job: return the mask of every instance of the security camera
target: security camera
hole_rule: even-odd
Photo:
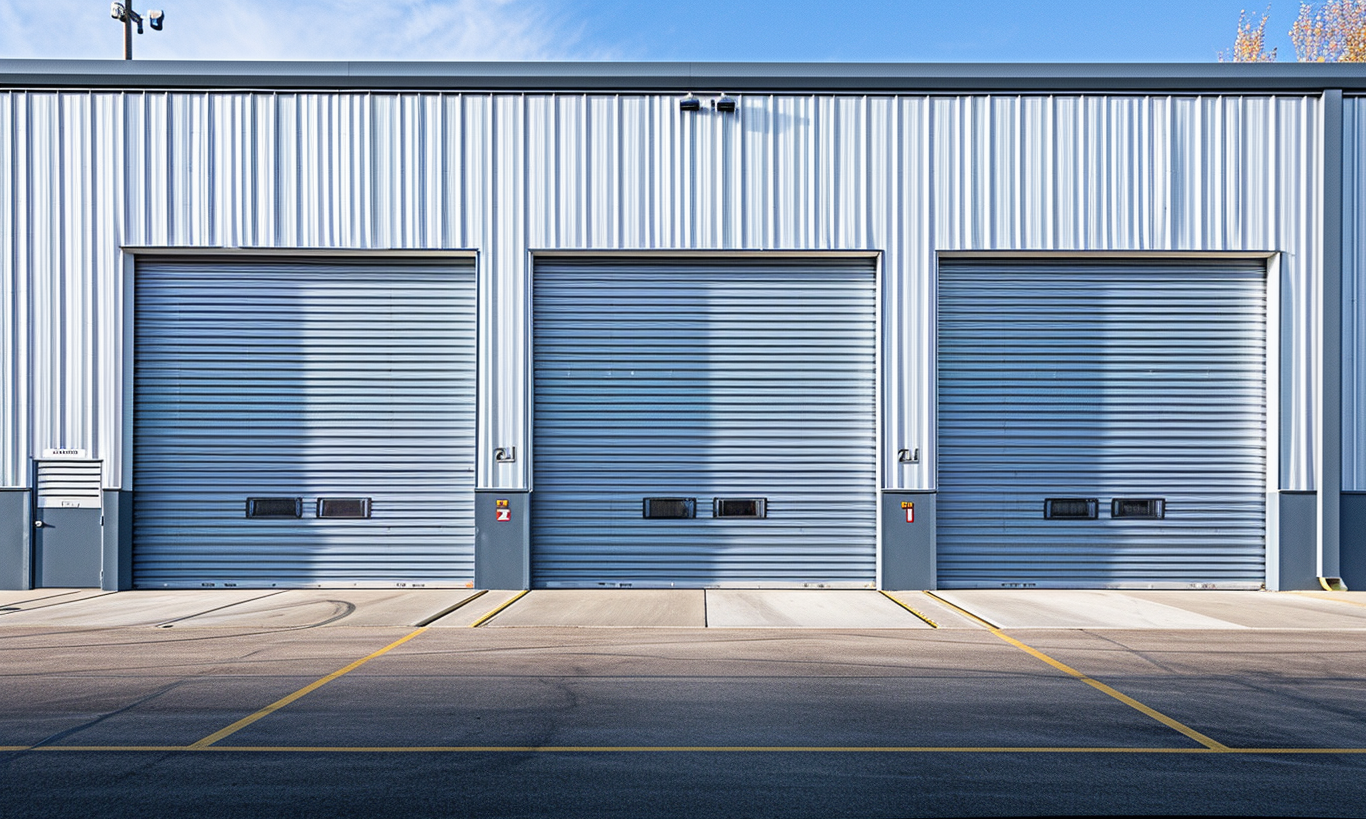
[[[153,10],[148,12],[148,21],[152,30],[159,31],[163,29],[164,21],[164,12],[161,10]]]
[[[120,2],[112,2],[110,12],[112,18],[120,21],[124,21],[125,7]]]

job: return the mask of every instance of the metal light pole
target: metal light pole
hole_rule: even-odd
[[[124,60],[133,60],[133,27],[136,23],[137,34],[143,34],[143,18],[132,8],[132,0],[124,0],[124,2],[113,2],[111,6],[111,17],[123,23],[124,29]],[[162,30],[164,23],[164,12],[160,10],[152,10],[147,13],[147,20],[153,30],[158,31]]]

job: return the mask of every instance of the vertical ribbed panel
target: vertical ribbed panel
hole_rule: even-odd
[[[1343,382],[1342,455],[1344,491],[1366,491],[1366,101],[1349,98],[1344,101],[1343,203],[1344,215],[1343,235],[1344,239],[1342,302]]]
[[[134,582],[139,587],[223,585],[255,586],[466,584],[473,578],[474,342],[475,296],[472,266],[399,261],[313,263],[241,257],[215,260],[161,259],[139,261],[137,273]],[[371,498],[371,518],[351,520],[321,519],[315,514],[319,497]],[[301,498],[303,518],[251,519],[245,514],[249,498]]]
[[[1256,587],[1265,579],[1266,391],[1265,266],[1259,263],[1099,263],[956,260],[942,264],[939,279],[939,476],[937,540],[939,584],[945,588],[1020,586],[1075,588],[1208,584]],[[1093,520],[1044,519],[1044,504],[1049,497],[1097,499],[1100,517]],[[1160,498],[1166,502],[1161,520],[1114,519],[1109,508],[1114,498]]]
[[[13,91],[0,95],[0,173],[8,180],[0,261],[4,359],[0,486],[25,486],[31,452],[54,446],[82,447],[105,461],[109,486],[121,475],[121,245],[475,249],[482,255],[479,446],[527,446],[528,249],[856,249],[884,251],[883,485],[892,488],[933,488],[933,281],[936,250],[1281,250],[1288,349],[1283,365],[1288,398],[1282,488],[1312,490],[1314,284],[1318,278],[1319,103],[1308,96],[973,96],[743,95],[736,113],[682,113],[674,96],[180,92],[77,93]],[[526,460],[495,466],[487,456],[477,465],[479,484],[492,487],[527,487]],[[920,465],[897,465],[894,450],[919,446]]]
[[[872,586],[876,578],[876,278],[870,259],[678,262],[638,259],[540,260],[535,273],[535,436],[531,582],[537,586]],[[694,497],[698,515],[684,520],[642,518],[646,497]],[[767,517],[759,519],[712,517],[716,497],[767,499]]]

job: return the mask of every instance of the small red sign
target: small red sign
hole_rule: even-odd
[[[511,522],[511,512],[510,508],[496,508],[496,522]]]
[[[913,504],[905,506],[906,520],[907,523],[914,523],[914,508]]]

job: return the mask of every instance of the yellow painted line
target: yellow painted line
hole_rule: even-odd
[[[27,750],[33,746],[22,745],[24,746],[0,746],[0,752],[22,751]]]
[[[1204,748],[1057,747],[1022,747],[1000,746],[967,747],[939,746],[397,746],[341,747],[219,746],[207,750],[220,751],[351,753],[647,753],[1103,753],[1210,754],[1213,750]]]
[[[923,591],[924,594],[988,628],[994,630],[999,628],[997,625],[975,614],[936,595],[929,591]]]
[[[1223,753],[1248,754],[1257,754],[1262,755],[1275,754],[1366,754],[1366,749],[1360,748],[1353,749],[1347,748],[1231,748]]]
[[[1006,634],[996,625],[961,608],[926,590],[925,594],[986,625],[993,635],[1053,667],[1081,681],[1203,745],[1211,751],[1228,752],[1232,749],[1194,729],[1051,657]]]
[[[83,752],[181,752],[199,750],[191,746],[178,745],[171,746],[54,746],[33,747],[26,750],[38,752],[51,752],[60,751]]]
[[[199,747],[194,745],[148,746],[14,746],[8,750],[48,752],[115,752],[350,753],[444,753],[457,754],[482,753],[847,753],[1054,754],[1213,754],[1288,755],[1366,754],[1366,748],[1225,748],[1192,747],[1018,746],[535,746],[225,746]]]
[[[879,590],[883,595],[901,607],[933,628],[938,629],[939,625],[931,619],[884,590]]]
[[[486,614],[471,624],[470,628],[477,628],[487,622],[527,594],[530,590],[524,590]]]
[[[298,690],[254,713],[218,731],[203,738],[188,747],[195,749],[206,748],[295,701],[322,686],[352,671],[370,661],[409,641],[427,629],[420,628],[396,641]]]
[[[1296,591],[1291,593],[1297,594],[1308,597],[1336,602],[1359,607],[1366,607],[1366,603],[1352,600],[1344,599],[1340,596],[1333,593],[1311,592]]]
[[[1223,752],[1230,750],[1227,746],[1140,702],[1105,684],[1093,679],[1081,672],[1035,649],[997,629],[991,629],[992,634],[1053,667],[1068,674],[1192,739],[1210,749]]]

